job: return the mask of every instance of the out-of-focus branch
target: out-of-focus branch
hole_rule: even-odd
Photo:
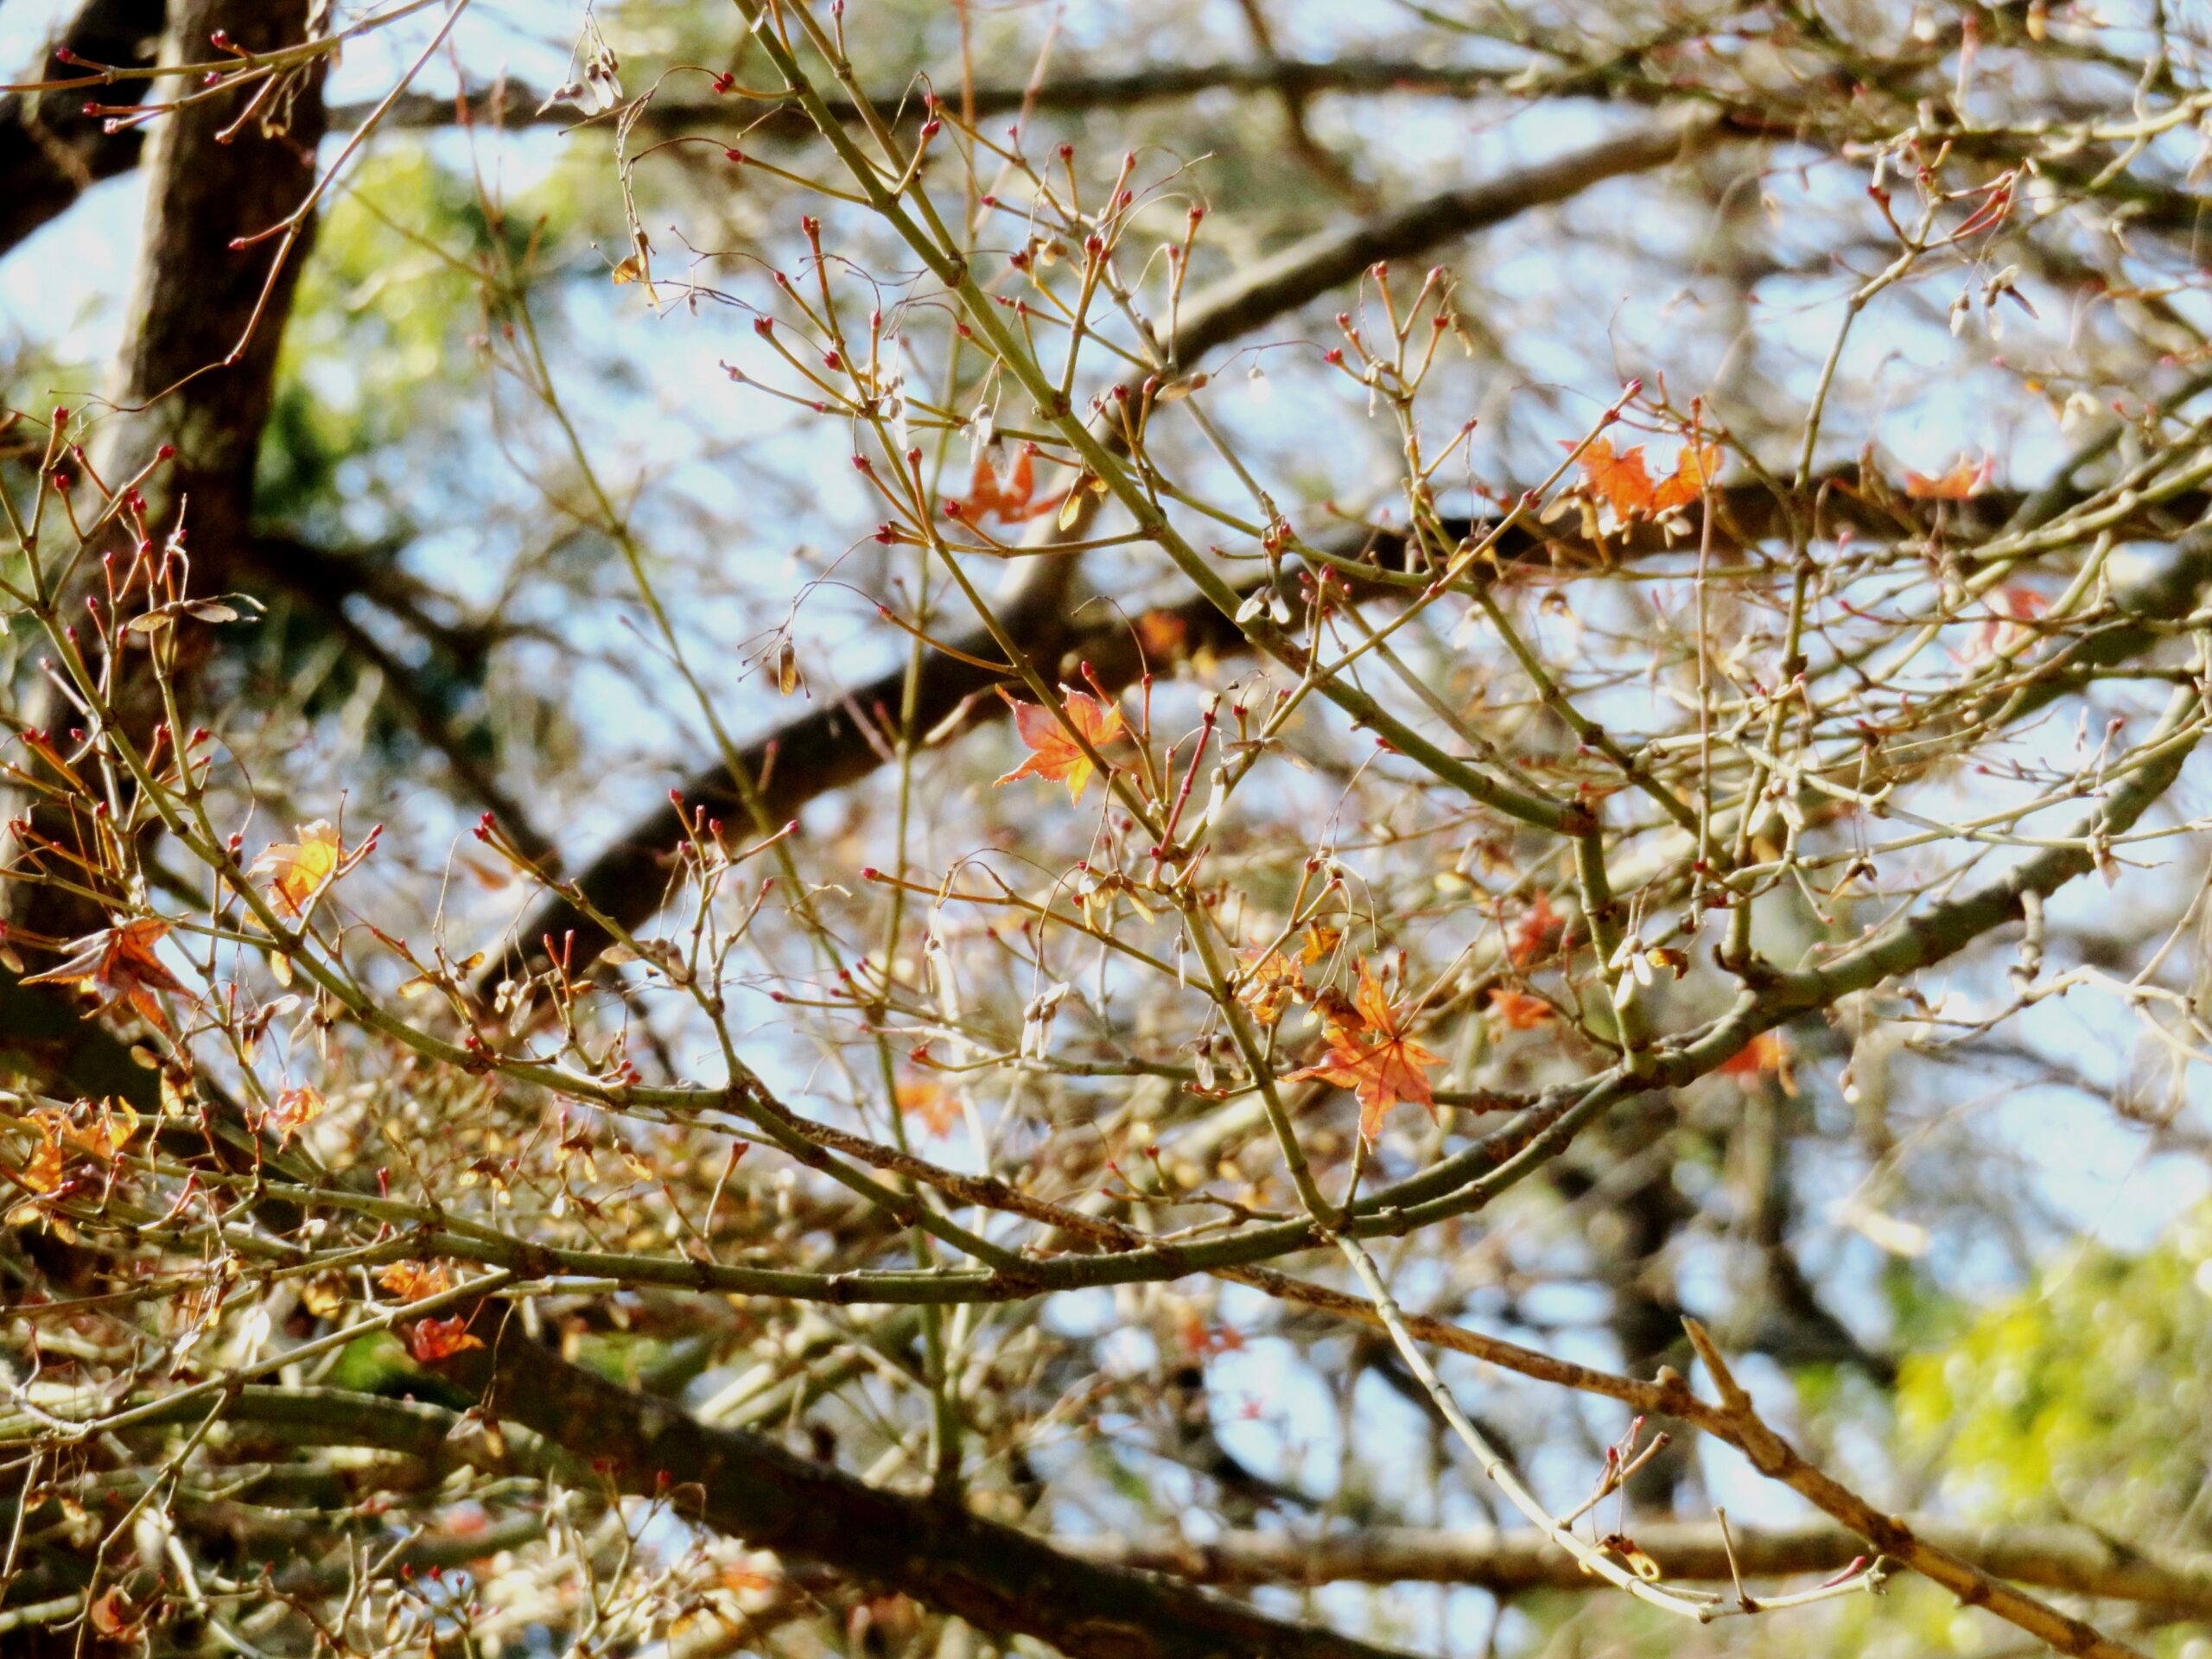
[[[1283,249],[1205,296],[1204,333],[1186,323],[1175,345],[1185,365],[1219,340],[1246,334],[1360,275],[1376,263],[1411,257],[1537,208],[1557,204],[1615,177],[1649,171],[1688,157],[1727,138],[1730,130],[1708,111],[1698,109],[1644,125],[1500,179],[1440,193],[1349,230],[1322,232]]]
[[[1536,1589],[1596,1590],[1604,1586],[1540,1533],[1528,1530],[1372,1529],[1313,1539],[1284,1533],[1232,1532],[1206,1543],[1106,1537],[1064,1540],[1058,1548],[1089,1560],[1173,1575],[1192,1583],[1220,1585],[1431,1582],[1470,1585],[1505,1595]],[[2161,1557],[2137,1551],[2088,1529],[2062,1526],[1976,1527],[1943,1521],[1912,1519],[1913,1532],[1997,1577],[2069,1593],[2137,1602],[2169,1613],[2212,1617],[2212,1556]],[[1865,1541],[1840,1525],[1816,1522],[1783,1527],[1730,1527],[1726,1541],[1715,1523],[1650,1522],[1636,1527],[1634,1542],[1672,1579],[1724,1583],[1730,1580],[1729,1548],[1745,1576],[1772,1577],[1838,1572],[1868,1553]]]
[[[1446,66],[1410,59],[1351,57],[1330,61],[1266,59],[1207,64],[1155,64],[1135,72],[1058,76],[1033,86],[1013,82],[977,86],[973,106],[979,119],[1031,111],[1069,114],[1103,109],[1118,111],[1222,91],[1309,99],[1316,96],[1396,93],[1467,98],[1496,90],[1513,72],[1495,67]],[[411,93],[394,106],[386,122],[405,126],[435,127],[498,118],[516,124],[574,124],[580,118],[573,105],[545,105],[543,90],[508,86],[472,93],[464,99]],[[794,101],[779,97],[764,100],[692,97],[674,93],[653,99],[643,119],[653,131],[685,130],[735,110],[758,121],[766,101],[769,117],[755,131],[799,139],[813,131]],[[341,130],[366,117],[370,105],[334,109],[333,124]],[[860,119],[850,100],[831,99],[830,111],[842,121]],[[877,107],[896,108],[905,100],[887,89],[870,99]],[[917,100],[925,88],[917,80],[912,95]]]

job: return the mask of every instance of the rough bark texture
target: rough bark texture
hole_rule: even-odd
[[[102,118],[83,113],[88,99],[112,105],[137,103],[146,82],[131,80],[98,87],[86,72],[48,54],[22,79],[64,79],[85,75],[88,89],[0,95],[0,252],[12,247],[70,207],[90,185],[137,166],[145,140],[137,125],[107,133]],[[111,67],[144,67],[153,62],[164,18],[162,0],[87,0],[60,33],[57,41],[78,58]]]
[[[229,567],[229,550],[244,545],[251,513],[253,467],[273,397],[275,367],[285,321],[308,242],[303,236],[270,282],[281,238],[235,249],[238,238],[258,235],[300,208],[313,187],[324,118],[320,60],[264,94],[241,125],[242,100],[255,92],[190,105],[156,122],[148,151],[149,194],[130,308],[131,323],[110,396],[130,415],[104,423],[97,443],[110,478],[141,467],[165,442],[177,450],[149,502],[190,498],[189,536],[203,592]],[[306,37],[311,0],[180,0],[162,43],[165,61],[203,57],[216,30],[252,51],[295,43]]]

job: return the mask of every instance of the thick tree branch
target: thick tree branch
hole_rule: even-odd
[[[134,124],[114,132],[105,131],[102,119],[84,114],[86,92],[60,90],[0,96],[0,253],[12,247],[67,208],[91,185],[137,166],[144,142],[143,129]],[[163,20],[163,0],[86,0],[60,32],[56,44],[92,62],[141,67],[152,64]],[[147,85],[135,80],[98,89],[102,102],[130,103]],[[77,72],[50,54],[41,60],[35,78],[64,79]]]
[[[868,1585],[899,1592],[994,1634],[1032,1636],[1077,1659],[1389,1659],[1392,1651],[1324,1630],[1282,1622],[1216,1596],[1130,1570],[1082,1559],[1020,1530],[978,1517],[957,1504],[880,1490],[749,1433],[710,1428],[667,1402],[622,1389],[524,1341],[512,1330],[490,1346],[448,1358],[436,1368],[448,1379],[487,1400],[498,1418],[529,1428],[547,1450],[516,1449],[528,1468],[545,1467],[549,1456],[586,1467],[627,1494],[664,1497],[708,1527],[791,1560],[821,1563]],[[257,1385],[240,1388],[226,1412],[232,1422],[279,1425],[290,1437],[367,1445],[450,1466],[463,1445],[484,1457],[482,1439],[457,1436],[458,1414],[435,1407],[388,1402],[332,1389],[284,1389]]]
[[[1012,82],[978,86],[971,105],[978,120],[1022,112],[1079,113],[1094,110],[1125,111],[1219,91],[1305,99],[1330,94],[1367,95],[1390,93],[1467,98],[1497,89],[1513,72],[1495,67],[1442,66],[1413,59],[1351,57],[1329,60],[1260,59],[1207,64],[1155,63],[1138,71],[1058,76],[1034,86]],[[571,104],[545,105],[543,90],[505,86],[469,94],[465,99],[410,94],[393,106],[388,122],[426,129],[499,119],[511,124],[576,124],[580,114]],[[696,98],[678,93],[655,98],[641,118],[652,131],[685,131],[735,111],[760,124],[753,131],[802,139],[813,130],[794,100]],[[333,111],[333,125],[342,130],[365,118],[371,105],[341,106]],[[919,98],[925,85],[918,79],[908,99],[887,88],[870,101],[888,110]],[[850,100],[832,98],[828,105],[835,118],[855,123],[859,114]],[[938,87],[939,95],[952,99],[951,88]]]
[[[1177,1540],[1076,1539],[1059,1547],[1088,1560],[1166,1573],[1196,1584],[1223,1585],[1429,1582],[1470,1585],[1507,1595],[1535,1589],[1595,1590],[1604,1586],[1535,1530],[1374,1529],[1312,1539],[1282,1533],[1235,1532],[1201,1545]],[[1994,1576],[2063,1592],[2135,1602],[2170,1614],[2212,1618],[2212,1555],[2157,1558],[2085,1528],[1971,1525],[1915,1518],[1913,1532]],[[1868,1553],[1865,1541],[1840,1525],[1815,1522],[1789,1527],[1731,1527],[1726,1542],[1715,1523],[1646,1522],[1635,1528],[1635,1541],[1673,1580],[1726,1583],[1730,1578],[1729,1548],[1745,1574],[1762,1578],[1834,1573]]]

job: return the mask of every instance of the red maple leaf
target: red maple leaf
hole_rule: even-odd
[[[410,1356],[418,1363],[429,1363],[471,1349],[483,1348],[482,1340],[467,1331],[467,1316],[459,1314],[445,1319],[423,1319],[404,1328],[404,1339]]]

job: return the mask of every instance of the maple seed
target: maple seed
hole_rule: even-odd
[[[1079,802],[1097,766],[1090,755],[1070,734],[1052,710],[1041,705],[1020,703],[1008,696],[1020,735],[1032,753],[1020,766],[995,780],[998,786],[1027,777],[1067,783],[1071,802]],[[1064,687],[1064,706],[1068,721],[1082,733],[1092,750],[1100,749],[1122,734],[1124,722],[1117,707]]]

